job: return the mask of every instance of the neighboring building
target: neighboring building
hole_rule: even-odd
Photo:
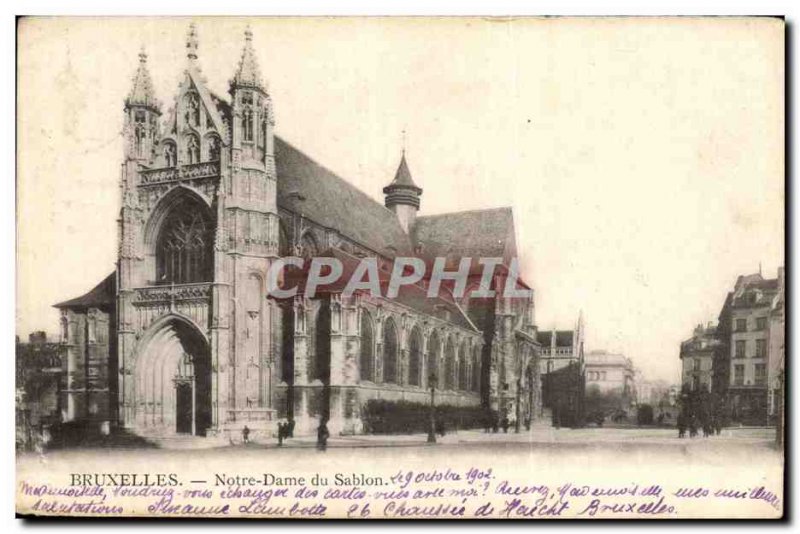
[[[235,437],[246,424],[254,437],[273,433],[277,418],[294,419],[297,433],[312,433],[323,419],[332,433],[360,433],[362,408],[372,399],[428,402],[431,377],[436,381],[436,403],[491,408],[526,420],[539,413],[540,369],[532,299],[488,298],[456,302],[446,290],[433,300],[425,297],[426,280],[402,290],[398,298],[389,300],[358,293],[346,299],[336,287],[309,299],[301,292],[291,300],[267,299],[265,279],[269,266],[281,256],[336,256],[351,270],[359,258],[376,258],[383,274],[396,256],[418,256],[430,264],[435,257],[447,257],[449,270],[462,256],[502,258],[491,287],[503,288],[517,255],[514,221],[510,207],[418,217],[422,189],[414,183],[404,154],[392,182],[384,188],[385,207],[274,134],[273,104],[261,78],[248,30],[242,57],[230,83],[230,100],[210,92],[199,69],[197,35],[192,27],[186,44],[188,59],[173,106],[165,114],[153,92],[144,52],[124,107],[125,156],[122,166],[117,270],[87,294],[61,304],[66,380],[63,402],[69,420],[105,420],[143,435],[187,434]],[[478,285],[479,273],[474,271],[468,289]]]
[[[785,271],[781,267],[778,271],[778,291],[771,304],[769,319],[768,362],[768,383],[769,387],[768,402],[768,416],[771,424],[776,422],[778,418],[782,417],[785,362],[785,322],[786,318],[785,303]]]
[[[608,396],[612,395],[619,400],[618,407],[629,412],[635,403],[635,370],[631,360],[622,354],[609,353],[605,351],[596,350],[588,352],[585,356],[586,395],[598,393]],[[591,406],[587,406],[588,411]]]
[[[714,392],[713,375],[714,359],[720,343],[716,336],[717,328],[710,322],[706,327],[700,324],[695,327],[692,337],[682,342],[680,348],[680,357],[682,365],[682,382],[689,390],[698,391],[704,388],[706,392]]]
[[[52,424],[61,420],[60,394],[63,375],[60,344],[48,342],[45,332],[30,333],[28,343],[22,343],[17,337],[16,348],[16,429],[18,445],[26,447],[32,443],[34,433],[39,431],[43,426]]]
[[[582,313],[580,313],[574,330],[564,330],[538,331],[537,340],[541,346],[540,367],[542,390],[542,410],[549,410],[554,423],[560,426],[582,426],[584,414],[584,402],[585,383],[584,360],[585,327]]]
[[[715,364],[716,369],[714,375],[718,393],[726,395],[729,418],[735,423],[763,425],[768,423],[770,412],[770,375],[777,376],[783,349],[784,323],[783,315],[784,269],[780,268],[776,279],[764,279],[760,273],[739,277],[733,289],[727,296],[719,316],[718,336],[720,344]]]

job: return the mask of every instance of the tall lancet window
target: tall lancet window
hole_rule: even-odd
[[[253,114],[252,110],[248,108],[244,110],[243,115],[242,121],[243,127],[243,137],[244,141],[253,142]]]
[[[145,112],[141,110],[136,110],[134,117],[134,151],[136,157],[143,157],[145,152],[146,122]]]
[[[261,122],[260,133],[260,146],[262,150],[266,150],[267,142],[267,120],[263,119]]]
[[[252,142],[254,137],[254,119],[252,107],[253,107],[253,94],[249,92],[242,93],[243,110],[242,115],[243,141]]]
[[[156,256],[157,284],[188,283],[210,281],[212,277],[213,257],[212,252],[213,226],[207,209],[200,201],[187,197],[178,201],[163,223],[157,242]]]
[[[187,160],[189,164],[198,163],[200,160],[200,145],[198,141],[196,136],[190,135],[187,140]]]

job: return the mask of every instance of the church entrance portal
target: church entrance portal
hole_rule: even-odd
[[[183,434],[204,436],[212,424],[211,411],[211,377],[210,354],[207,342],[201,333],[184,318],[171,318],[161,322],[142,349],[137,366],[137,403],[136,425],[140,430],[162,434]]]

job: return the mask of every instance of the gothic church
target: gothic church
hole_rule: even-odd
[[[507,267],[517,254],[511,208],[417,216],[423,190],[414,181],[404,155],[394,178],[384,189],[384,206],[275,135],[273,103],[259,72],[250,31],[245,32],[244,48],[226,99],[208,90],[199,64],[197,31],[191,26],[186,43],[187,63],[172,107],[165,111],[154,92],[143,51],[124,109],[124,160],[121,166],[118,264],[116,271],[83,296],[60,303],[64,376],[60,402],[63,421],[96,422],[147,436],[199,435],[235,438],[246,424],[254,437],[270,438],[280,417],[295,421],[295,433],[312,433],[324,418],[332,435],[364,432],[361,409],[372,399],[428,402],[433,387],[438,405],[489,407],[519,420],[535,418],[540,406],[540,368],[532,299],[456,299],[447,293],[427,299],[424,280],[391,300],[358,293],[348,298],[334,291],[280,301],[267,296],[264,277],[272,261],[282,256],[336,255],[346,266],[372,256],[388,271],[395,256],[417,256],[430,263],[438,256],[457,266],[460,257],[501,257]],[[499,288],[509,269],[498,270],[493,283]],[[470,287],[477,287],[478,272],[470,277]]]

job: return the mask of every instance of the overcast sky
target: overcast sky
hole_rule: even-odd
[[[250,19],[258,59],[275,105],[278,134],[379,201],[399,162],[405,128],[407,156],[413,177],[424,190],[421,214],[513,205],[523,272],[536,291],[536,319],[540,329],[572,328],[582,308],[587,324],[587,349],[607,349],[628,354],[647,377],[679,382],[678,346],[698,322],[714,321],[737,275],[759,271],[772,278],[784,260],[783,105],[783,32],[778,20],[548,19],[544,20],[418,19],[286,19]],[[22,20],[19,38],[18,298],[17,331],[23,338],[34,328],[57,332],[56,302],[82,294],[113,270],[116,256],[122,107],[137,65],[139,48],[145,46],[156,92],[167,108],[172,103],[184,65],[187,19],[134,19]],[[247,20],[234,18],[216,19],[196,19],[200,42],[199,61],[212,91],[224,96],[240,55]]]

